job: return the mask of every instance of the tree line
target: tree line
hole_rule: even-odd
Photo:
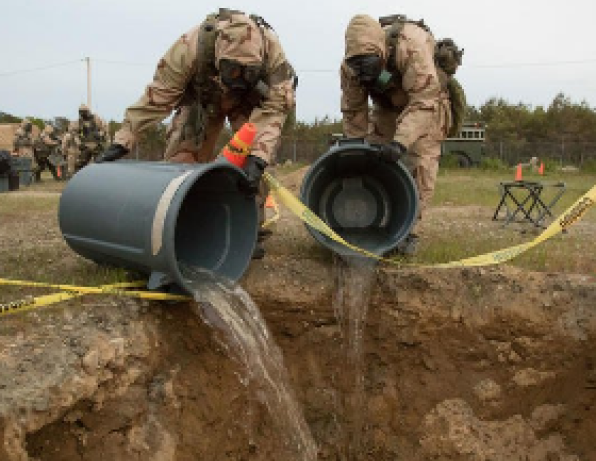
[[[585,101],[575,102],[560,92],[547,107],[530,105],[521,102],[512,104],[503,98],[491,98],[479,107],[467,106],[466,120],[472,122],[483,122],[486,127],[486,139],[492,141],[559,142],[563,139],[579,142],[596,142],[596,110],[588,105]],[[285,139],[308,141],[326,142],[331,134],[342,133],[342,120],[324,116],[311,122],[297,120],[295,112],[289,115],[282,133]],[[140,150],[154,152],[163,151],[165,140],[165,125],[161,124],[146,131]],[[52,123],[60,132],[66,128],[68,121],[65,117],[56,117],[47,121],[31,115],[30,119],[41,128],[47,123]],[[0,111],[0,123],[19,123],[21,118]],[[111,137],[119,128],[121,123],[113,120],[108,123]],[[220,145],[229,137],[231,132],[228,128],[221,136]]]

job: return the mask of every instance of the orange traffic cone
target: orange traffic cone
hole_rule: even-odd
[[[270,194],[266,197],[265,206],[267,208],[275,208],[276,206],[275,201],[272,195]]]
[[[544,175],[544,162],[541,162],[540,166],[538,171],[539,175]]]
[[[521,163],[519,164],[518,164],[516,169],[515,180],[518,181],[522,181],[522,167]]]
[[[222,154],[229,161],[233,164],[241,168],[245,165],[246,158],[250,151],[250,148],[257,132],[257,129],[255,125],[251,123],[245,123],[234,135],[223,149]]]

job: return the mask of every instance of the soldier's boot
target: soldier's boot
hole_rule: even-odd
[[[257,238],[258,242],[262,242],[273,234],[272,230],[260,228],[258,232],[258,234]]]
[[[265,249],[262,243],[263,242],[257,241],[253,251],[252,258],[250,259],[263,259],[265,255]]]
[[[410,257],[414,256],[417,252],[419,240],[419,237],[415,234],[409,234],[403,241],[398,244],[397,249],[398,254],[403,256]]]

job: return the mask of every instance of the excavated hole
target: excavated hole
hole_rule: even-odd
[[[596,327],[594,279],[590,277],[534,274],[505,267],[487,270],[377,272],[364,335],[365,416],[361,460],[465,459],[470,460],[582,460],[595,458],[596,351],[593,347]],[[148,304],[116,299],[53,310],[29,332],[12,317],[3,325],[19,332],[2,344],[6,362],[15,365],[9,378],[4,370],[0,427],[4,442],[0,451],[1,460],[77,461],[116,460],[258,460],[287,459],[267,411],[257,400],[254,387],[241,384],[242,371],[188,304]],[[290,261],[272,272],[266,265],[254,265],[245,282],[283,352],[290,379],[318,447],[320,460],[336,460],[342,448],[336,408],[338,379],[351,370],[341,369],[341,341],[332,306],[331,270],[326,264],[311,262],[298,273]],[[298,284],[282,282],[294,279]]]

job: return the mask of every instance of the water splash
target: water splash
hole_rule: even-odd
[[[292,392],[281,352],[271,335],[259,310],[248,294],[240,286],[221,280],[214,279],[213,275],[186,267],[182,267],[184,276],[191,287],[198,306],[198,312],[205,322],[220,333],[222,345],[231,357],[238,361],[244,369],[244,375],[239,378],[246,387],[249,383],[256,388],[256,396],[268,409],[280,438],[284,442],[286,450],[291,454],[291,458],[283,458],[299,461],[315,461],[317,457],[317,448],[297,401]]]
[[[366,321],[373,279],[377,262],[368,258],[334,256],[334,280],[335,288],[333,300],[334,311],[342,336],[343,348],[342,365],[337,369],[341,370],[337,377],[339,397],[336,410],[340,427],[340,436],[343,440],[341,450],[341,459],[345,461],[357,461],[362,459],[362,437],[366,412],[364,377],[363,342],[363,333]]]

